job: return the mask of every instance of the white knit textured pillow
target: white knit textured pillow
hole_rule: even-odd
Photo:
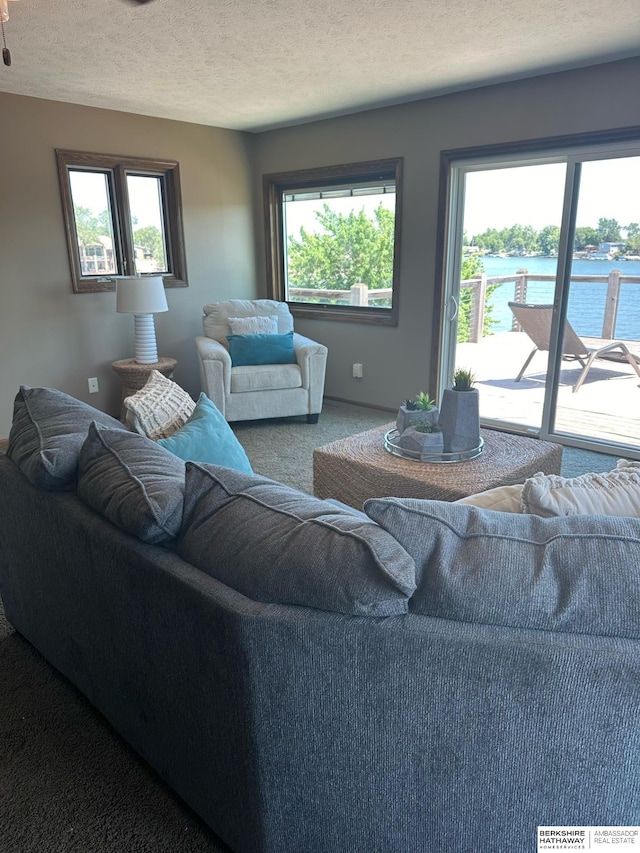
[[[135,431],[155,440],[168,437],[182,427],[192,414],[196,404],[188,393],[173,381],[165,377],[158,371],[153,369],[144,387],[133,395],[125,398],[124,403],[127,410],[127,422]]]
[[[523,512],[548,517],[582,514],[609,515],[640,517],[640,468],[633,466],[617,468],[607,473],[590,473],[567,479],[555,474],[547,475],[540,473],[526,480],[522,489]]]
[[[264,334],[276,334],[278,330],[277,316],[254,316],[252,317],[230,318],[228,321],[233,335]]]

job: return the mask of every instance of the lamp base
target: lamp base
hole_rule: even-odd
[[[140,364],[152,364],[158,362],[157,344],[156,339],[154,319],[153,314],[135,314],[134,319],[135,341],[135,361]]]

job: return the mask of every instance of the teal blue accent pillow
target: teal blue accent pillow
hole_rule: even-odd
[[[264,334],[230,335],[226,337],[229,343],[229,351],[233,367],[238,366],[272,364],[296,364],[296,359],[293,341],[293,331],[283,334]]]
[[[221,413],[215,405],[205,394],[201,393],[192,415],[181,428],[168,437],[158,440],[157,444],[169,451],[182,460],[219,465],[247,473],[252,473],[252,469],[245,451]]]

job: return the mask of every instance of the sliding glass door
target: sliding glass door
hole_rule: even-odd
[[[640,174],[640,144],[549,152],[542,156],[460,158],[451,162],[448,187],[448,232],[445,247],[444,297],[442,301],[440,387],[445,387],[456,366],[473,369],[480,393],[481,417],[486,425],[548,437],[566,444],[640,456]]]
[[[567,277],[563,354],[556,391],[554,433],[591,441],[640,448],[640,274],[640,155],[627,157],[576,161],[575,168],[580,180],[576,201],[575,249],[568,259],[569,273]],[[576,353],[582,348],[588,355],[580,360]]]

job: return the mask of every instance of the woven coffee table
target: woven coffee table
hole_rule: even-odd
[[[396,425],[392,423],[332,442],[313,451],[314,494],[320,498],[334,498],[359,509],[367,498],[395,496],[453,501],[497,486],[521,483],[538,472],[560,474],[562,446],[551,442],[485,429],[480,430],[484,443],[483,452],[473,460],[451,463],[429,463],[405,459],[390,453],[384,449],[384,435]]]

